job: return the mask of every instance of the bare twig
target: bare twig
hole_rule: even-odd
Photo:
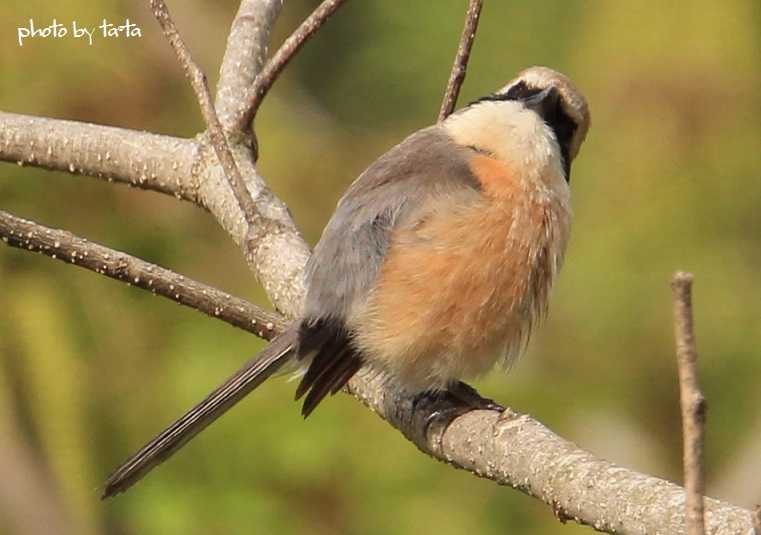
[[[182,65],[186,75],[190,81],[199,103],[205,121],[208,127],[210,141],[218,159],[222,166],[239,205],[244,214],[249,226],[254,226],[259,217],[259,213],[255,203],[248,190],[228,144],[221,124],[216,114],[208,88],[205,75],[194,61],[171,18],[168,9],[163,0],[149,0],[154,15]]]
[[[755,535],[761,535],[761,505],[757,505],[753,510],[751,514],[752,514],[752,524],[754,529]]]
[[[687,495],[685,503],[688,535],[703,535],[705,531],[703,494],[704,490],[703,469],[704,427],[706,415],[706,402],[699,388],[697,372],[697,357],[694,334],[691,292],[693,278],[690,273],[678,272],[673,275],[671,285],[674,296],[674,313],[676,348],[680,389],[680,398],[683,428],[684,453],[683,463],[684,467],[685,487]]]
[[[236,162],[213,106],[204,74],[193,61],[172,20],[163,0],[149,0],[155,16],[167,37],[192,84],[208,127],[209,139],[244,218],[246,225],[238,242],[242,247],[246,260],[255,270],[271,300],[280,311],[291,313],[300,307],[290,299],[290,307],[284,302],[293,292],[279,284],[275,287],[263,278],[264,273],[277,270],[281,275],[275,279],[291,281],[300,274],[281,266],[273,266],[272,246],[280,252],[281,247],[295,246],[296,259],[301,259],[305,246],[285,208],[257,178],[250,153],[242,156],[241,165],[251,170],[252,189],[267,190],[259,205],[252,196]],[[221,218],[221,224],[233,235],[242,233],[228,230],[230,224]],[[209,205],[209,209],[219,218],[214,206]],[[222,206],[220,210],[227,212],[226,207]]]
[[[438,121],[442,121],[454,110],[461,87],[464,81],[471,50],[475,37],[482,7],[483,0],[470,0],[466,16],[465,26],[461,35],[460,42],[451,72],[438,117]]]
[[[130,255],[89,241],[62,230],[53,229],[15,216],[0,210],[0,239],[10,246],[44,254],[54,259],[88,269],[109,277],[152,292],[199,311],[268,340],[283,329],[284,323],[281,316],[265,310],[244,300],[178,274],[172,271]]]
[[[252,88],[247,93],[244,99],[245,104],[236,122],[236,129],[243,131],[247,130],[265,96],[283,69],[309,38],[320,29],[330,16],[342,6],[345,0],[324,0],[286,40],[257,77]]]

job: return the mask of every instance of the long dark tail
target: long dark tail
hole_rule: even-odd
[[[162,462],[168,458],[190,440],[283,366],[292,356],[297,337],[295,329],[290,329],[273,340],[269,345],[199,403],[165,429],[119,467],[108,478],[102,495],[104,499],[125,491]]]

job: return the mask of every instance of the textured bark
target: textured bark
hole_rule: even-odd
[[[283,0],[243,0],[233,21],[227,42],[227,46],[221,66],[215,104],[220,121],[227,132],[236,132],[236,122],[246,130],[250,124],[241,124],[237,119],[246,114],[246,103],[241,97],[252,87],[258,73],[263,69],[267,56],[271,31],[283,5]],[[241,129],[236,133],[242,133]]]
[[[683,453],[683,466],[685,486],[687,494],[686,504],[688,535],[705,535],[704,508],[704,471],[703,466],[704,430],[707,408],[705,399],[698,384],[697,355],[693,324],[692,302],[691,298],[693,275],[679,271],[673,276],[671,284],[674,297],[674,320],[682,421]]]
[[[250,229],[224,174],[204,134],[192,140],[99,125],[0,112],[0,160],[99,178],[157,191],[193,202],[209,210],[223,228],[244,251],[246,261],[265,288],[271,301],[281,313],[292,317],[298,315],[303,288],[301,272],[309,256],[309,249],[296,228],[285,204],[274,196],[256,170],[251,151],[245,144],[231,146],[247,189],[263,217],[259,227]]]
[[[197,141],[126,129],[79,122],[0,112],[0,160],[25,165],[89,176],[160,192],[197,203],[201,201],[198,196],[199,181],[193,170],[198,145]]]
[[[502,414],[492,411],[478,410],[428,426],[439,415],[454,407],[441,400],[427,404],[388,386],[379,378],[366,374],[350,383],[350,392],[415,443],[419,449],[437,459],[503,485],[507,485],[539,499],[550,506],[560,521],[573,520],[604,532],[630,534],[686,534],[684,489],[670,482],[621,467],[599,458],[557,435],[530,416],[518,414],[508,409]],[[705,499],[706,531],[713,535],[750,534],[751,518],[748,510],[712,499]]]
[[[0,239],[11,246],[46,255],[62,262],[81,267],[151,292],[216,318],[268,340],[285,327],[282,316],[265,310],[245,300],[130,255],[78,237],[67,231],[49,228],[28,220],[22,219],[0,210]]]

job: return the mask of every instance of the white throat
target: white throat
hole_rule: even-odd
[[[494,157],[506,163],[526,180],[548,181],[553,182],[558,179],[565,183],[561,153],[552,129],[535,113],[516,101],[484,101],[451,116],[444,121],[443,126],[456,143],[463,146],[470,146],[489,153]]]

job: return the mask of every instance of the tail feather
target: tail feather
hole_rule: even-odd
[[[308,369],[302,377],[295,394],[297,400],[306,395],[302,408],[302,415],[306,418],[328,394],[336,394],[362,366],[362,360],[358,353],[352,346],[348,331],[342,322],[334,318],[302,323],[299,332],[299,359],[311,358]]]
[[[292,355],[296,341],[296,330],[289,330],[277,337],[259,354],[248,362],[225,382],[212,392],[203,400],[174,422],[115,470],[106,482],[102,498],[108,498],[128,489],[155,467],[168,458],[196,435],[282,367]]]

